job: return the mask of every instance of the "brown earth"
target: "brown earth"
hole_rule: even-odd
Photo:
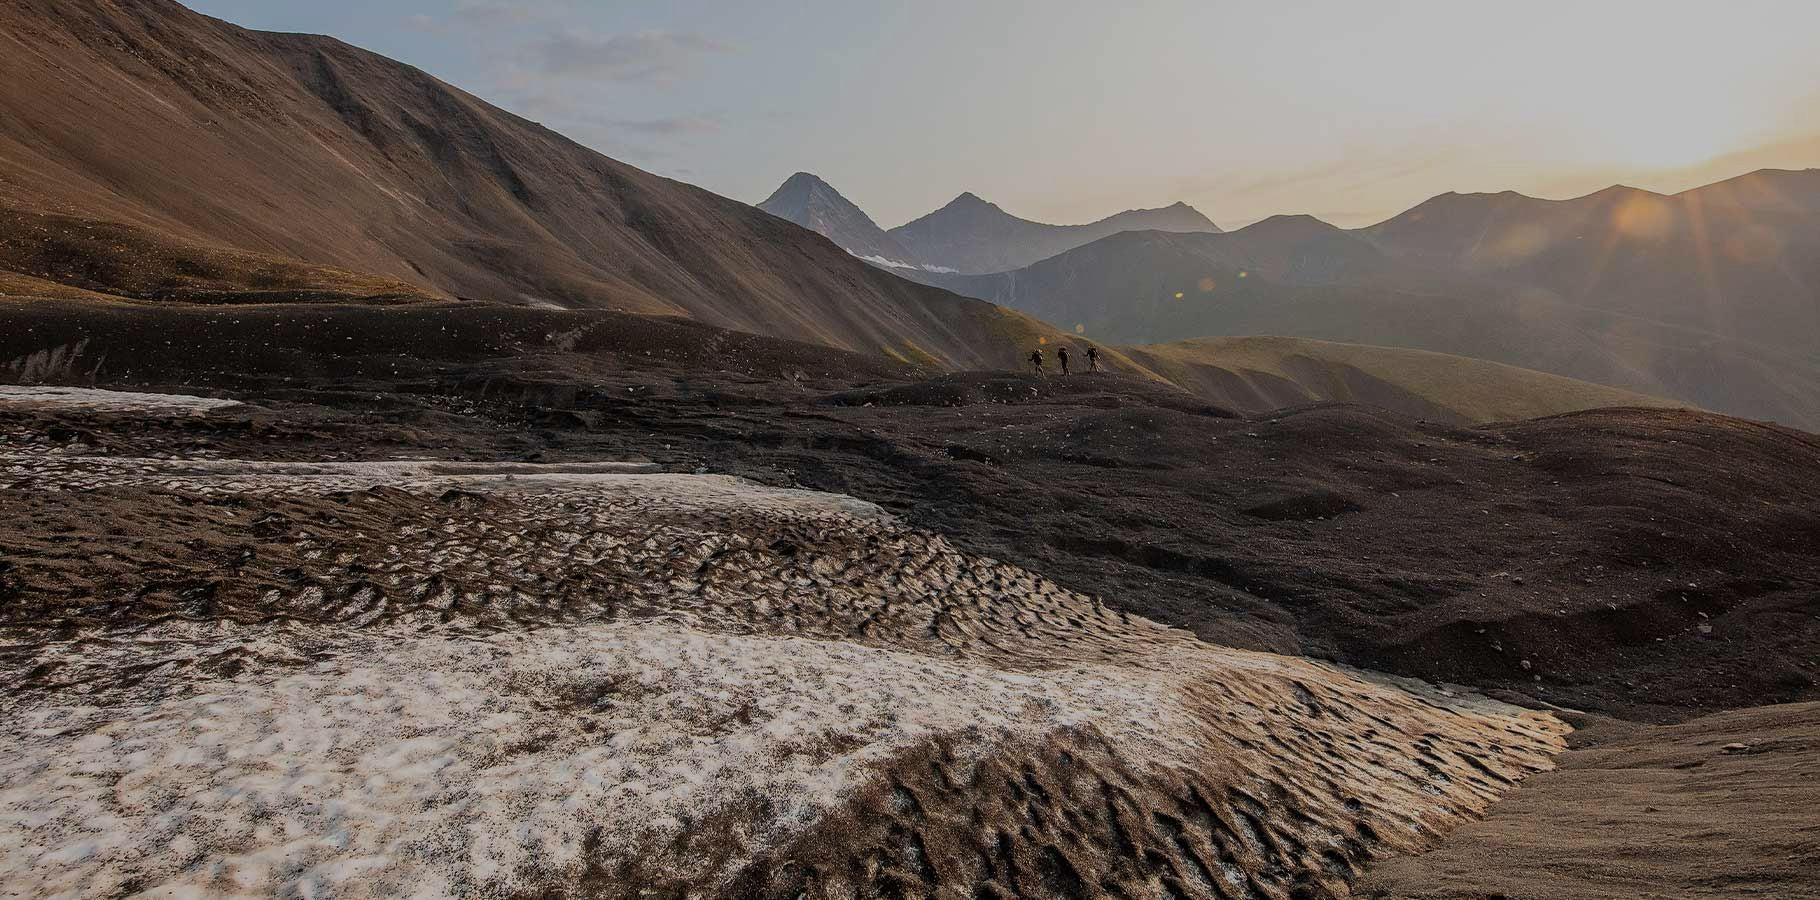
[[[79,415],[6,414],[37,439],[96,447],[117,455],[206,451],[233,456],[357,459],[428,452],[455,458],[649,458],[676,470],[712,469],[872,499],[980,553],[1012,561],[1218,643],[1308,655],[1630,717],[1670,721],[1720,709],[1815,698],[1820,656],[1820,439],[1797,431],[1695,412],[1614,409],[1475,429],[1449,426],[1357,406],[1315,406],[1248,420],[1165,386],[1118,376],[1042,378],[980,373],[923,378],[888,361],[668,320],[595,313],[438,306],[191,309],[156,326],[96,327],[91,303],[79,318],[30,317],[0,335],[9,378],[122,387],[167,387],[255,398],[259,405],[231,414],[132,425]]]
[[[1279,337],[1258,336],[1209,338],[1122,348],[1125,357],[1175,384],[1227,408],[1253,413],[1320,402],[1350,402],[1380,407],[1412,417],[1458,424],[1509,421],[1605,407],[1680,407],[1686,404],[1482,360],[1417,350]]]
[[[21,379],[124,383],[144,375],[198,384],[274,375],[311,380],[355,374],[402,378],[431,377],[453,365],[543,369],[554,381],[624,367],[627,355],[656,354],[681,369],[733,369],[749,374],[798,378],[810,373],[877,376],[930,370],[904,354],[864,356],[820,346],[712,328],[680,318],[650,318],[605,311],[540,309],[430,300],[408,294],[359,298],[325,289],[313,304],[227,301],[262,292],[166,286],[202,303],[128,303],[77,291],[37,291],[51,282],[23,283],[18,290],[42,295],[6,298],[5,278],[0,276],[0,371]],[[1155,347],[1103,349],[1104,368],[1168,383],[1225,408],[1252,414],[1325,401],[1365,402],[1415,418],[1454,423],[1501,421],[1604,406],[1673,406],[1667,401],[1491,363],[1423,352],[1272,338],[1230,338]],[[1071,347],[1076,370],[1085,366],[1085,343],[1058,337],[1046,342],[1050,372],[1059,372],[1058,348]]]
[[[1726,712],[1674,726],[1652,727],[1605,721],[1582,721],[1558,769],[1532,779],[1481,821],[1461,827],[1439,851],[1383,862],[1353,887],[1357,895],[1371,897],[1463,900],[1493,896],[1577,900],[1616,897],[1820,897],[1820,824],[1813,813],[1820,798],[1820,704],[1805,703]]]

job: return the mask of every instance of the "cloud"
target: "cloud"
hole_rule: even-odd
[[[584,76],[619,81],[638,81],[671,77],[681,72],[701,56],[725,52],[726,46],[700,34],[655,30],[602,36],[580,31],[560,32],[529,44],[526,48],[535,66],[548,74],[562,76]]]

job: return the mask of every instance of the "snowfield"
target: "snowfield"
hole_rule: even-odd
[[[1297,882],[1340,883],[1371,854],[1424,848],[1559,753],[1566,727],[1550,716],[1297,659],[1221,648],[1100,605],[1024,570],[964,553],[850,497],[768,488],[727,477],[627,473],[608,466],[532,467],[426,463],[308,464],[10,456],[0,462],[4,480],[68,492],[145,489],[147,503],[220,508],[229,530],[263,505],[295,519],[321,501],[342,532],[291,524],[271,530],[256,557],[291,587],[221,585],[198,612],[66,629],[5,627],[0,670],[13,684],[0,736],[0,879],[40,895],[78,897],[129,892],[308,896],[629,895],[656,885],[731,896],[792,879],[832,894],[875,888],[898,865],[942,885],[1002,882],[1023,866],[1106,878],[1275,895]],[[868,841],[858,818],[894,848],[868,875],[811,865],[829,839]],[[1105,818],[1127,841],[1050,839],[1029,828],[1085,829]],[[1009,869],[968,871],[984,857],[958,850],[970,841],[1001,842]],[[986,802],[1017,810],[1027,833],[990,829]],[[1154,840],[1178,871],[1136,867],[1137,846]],[[970,815],[938,816],[944,802],[972,806]]]

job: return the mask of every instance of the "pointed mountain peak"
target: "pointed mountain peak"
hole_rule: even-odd
[[[985,200],[972,192],[968,191],[962,193],[944,207],[944,209],[962,210],[971,209],[1000,209],[997,205]]]
[[[870,216],[821,178],[809,172],[797,172],[791,176],[758,208],[826,237],[854,256],[891,268],[915,268],[916,262],[909,252],[877,226]]]
[[[825,193],[838,197],[840,193],[821,178],[811,173],[799,171],[791,176],[765,201],[758,206],[767,209],[778,206],[799,206],[807,202],[811,196]]]
[[[783,187],[828,187],[827,182],[813,173],[800,171],[793,174],[784,182]]]

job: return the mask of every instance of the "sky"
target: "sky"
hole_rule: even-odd
[[[1820,168],[1820,3],[1815,0],[1373,0],[1128,0],[1124,3],[998,0],[770,0],[526,0],[188,0],[193,8],[251,28],[324,33],[403,61],[633,165],[756,204],[798,169],[819,174],[889,229],[971,191],[1022,217],[1058,223],[1086,222],[1123,210],[1187,202],[1229,228],[1276,214],[1311,214],[1346,227],[1375,223],[1440,192],[1508,190],[1561,199],[1620,183],[1670,193],[1763,167]]]

